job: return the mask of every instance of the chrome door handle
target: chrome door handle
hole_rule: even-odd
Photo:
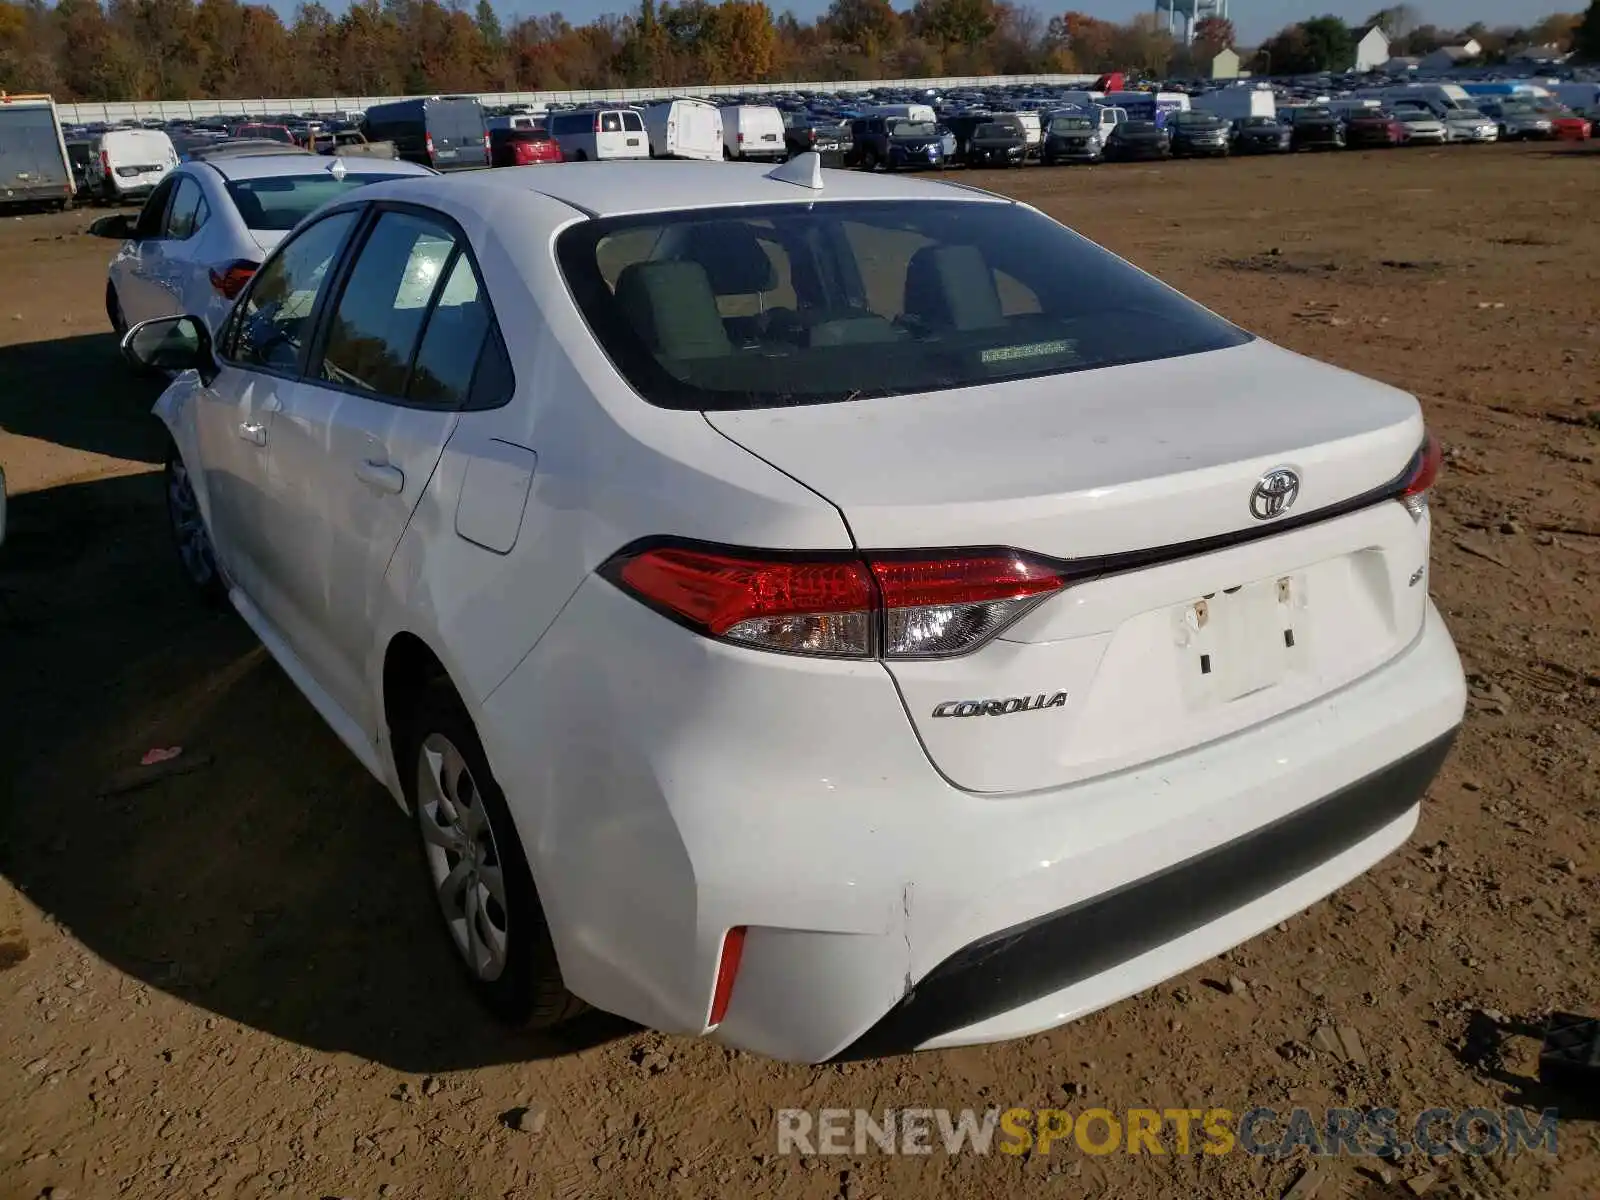
[[[266,424],[259,422],[247,421],[241,423],[238,427],[238,434],[244,440],[256,446],[266,446],[268,441]]]
[[[386,462],[365,459],[355,467],[356,478],[376,490],[393,494],[398,494],[403,490],[405,478],[401,469]]]

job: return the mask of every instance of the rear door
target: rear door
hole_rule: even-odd
[[[166,209],[160,236],[148,242],[142,267],[154,304],[165,311],[154,315],[178,315],[192,310],[201,316],[205,313],[189,309],[196,275],[207,270],[194,259],[199,233],[209,218],[209,209],[199,183],[186,173],[174,177],[171,199]]]
[[[270,505],[275,536],[267,566],[279,593],[278,623],[291,647],[340,706],[371,729],[366,667],[373,640],[377,601],[385,570],[458,418],[490,321],[488,304],[462,237],[443,219],[416,209],[380,210],[336,289],[312,355],[315,364],[288,393],[272,429]]]

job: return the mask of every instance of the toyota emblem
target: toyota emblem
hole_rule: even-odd
[[[1256,519],[1269,520],[1280,516],[1289,510],[1297,499],[1300,483],[1299,477],[1293,470],[1281,467],[1272,470],[1263,475],[1252,491],[1250,498],[1250,511]]]

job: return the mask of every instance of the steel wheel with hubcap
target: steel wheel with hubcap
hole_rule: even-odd
[[[546,921],[515,825],[466,709],[446,682],[430,686],[410,714],[397,714],[397,762],[411,765],[402,772],[407,798],[416,819],[430,886],[457,956],[481,1001],[496,1017],[510,1023],[545,1029],[584,1011],[588,1006],[565,989]]]

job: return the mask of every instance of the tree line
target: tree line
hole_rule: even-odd
[[[1202,74],[1217,50],[1236,45],[1232,24],[1213,18],[1198,23],[1193,47],[1182,45],[1152,14],[1115,24],[1074,10],[1050,16],[1011,0],[918,0],[903,13],[884,0],[837,0],[813,22],[755,0],[643,0],[636,10],[576,26],[555,12],[503,23],[490,1],[358,0],[337,17],[319,0],[301,4],[286,24],[270,6],[224,0],[0,0],[0,92],[50,91],[61,100],[195,99],[585,89],[819,79],[850,79],[1121,70],[1153,78]],[[1475,36],[1491,57],[1518,45],[1553,42],[1600,55],[1600,0],[1593,0],[1586,16],[1558,14],[1531,28],[1447,30],[1421,23],[1404,3],[1373,15],[1394,37],[1393,54],[1420,53]],[[1242,57],[1248,65],[1277,74],[1346,69],[1354,61],[1355,31],[1331,15],[1292,25]]]

